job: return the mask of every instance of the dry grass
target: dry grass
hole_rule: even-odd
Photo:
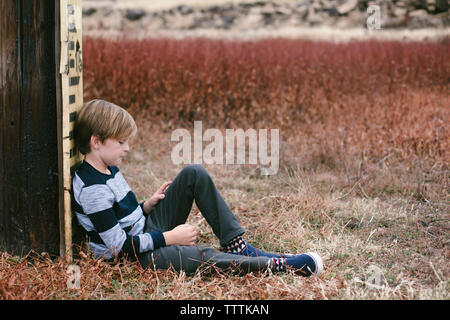
[[[73,262],[81,268],[81,290],[68,290],[66,283],[69,276],[66,272],[70,264],[62,259],[32,252],[23,259],[2,252],[0,260],[0,294],[3,299],[448,299],[449,282],[448,253],[448,207],[431,202],[425,202],[403,196],[393,196],[386,199],[358,196],[357,187],[338,187],[345,179],[337,171],[323,170],[312,172],[283,167],[276,176],[263,177],[253,168],[226,168],[215,166],[207,166],[222,194],[247,231],[248,240],[264,249],[282,252],[302,252],[313,250],[321,254],[325,262],[325,270],[321,276],[308,279],[288,274],[250,274],[240,277],[223,273],[213,276],[205,276],[200,269],[193,277],[170,271],[142,270],[139,265],[129,262],[119,265],[96,262],[87,252]],[[132,153],[122,169],[139,198],[143,198],[163,181],[172,178],[178,170],[170,165],[168,148],[157,157],[158,147],[145,149],[141,143]],[[195,206],[188,221],[202,230],[199,243],[217,247],[219,243]],[[372,264],[382,269],[382,288],[373,288],[361,282],[368,279],[368,273]]]
[[[262,177],[254,167],[225,167],[212,165],[207,167],[224,197],[246,230],[248,240],[264,249],[282,252],[302,252],[313,250],[322,255],[325,261],[325,270],[319,278],[307,279],[288,274],[251,274],[241,277],[223,273],[208,278],[200,271],[193,276],[167,271],[142,270],[138,265],[128,262],[121,265],[112,265],[92,259],[87,252],[73,262],[81,269],[81,290],[70,290],[66,287],[68,262],[55,257],[51,258],[33,252],[21,259],[2,253],[0,261],[0,294],[3,299],[447,299],[449,286],[448,249],[448,204],[422,201],[403,195],[387,195],[382,201],[379,197],[363,196],[360,183],[347,184],[344,172],[320,168],[313,172],[286,166],[282,167],[276,176]],[[152,139],[151,146],[141,141],[130,155],[122,170],[139,198],[144,198],[158,187],[164,180],[173,178],[180,168],[170,165],[170,149],[165,134],[160,134],[161,144]],[[195,206],[188,221],[202,230],[199,243],[217,247],[219,243]],[[382,270],[384,288],[377,289],[360,282],[368,279],[368,272],[373,264]]]
[[[291,148],[301,156],[293,156],[307,167],[312,163],[328,162],[330,166],[341,166],[346,157],[353,154],[348,165],[354,164],[353,159],[375,161],[392,156],[399,159],[411,159],[415,157],[423,161],[439,162],[441,166],[450,158],[448,108],[448,84],[450,43],[406,43],[367,41],[343,44],[282,39],[235,42],[200,39],[180,41],[169,39],[135,41],[127,39],[112,41],[86,38],[84,45],[85,68],[84,77],[86,100],[99,96],[127,108],[137,116],[147,119],[158,128],[173,130],[179,127],[191,128],[193,120],[202,120],[205,128],[280,128],[283,139],[290,138],[293,145],[302,148]],[[306,159],[304,155],[323,159]]]
[[[246,230],[246,237],[252,243],[266,250],[296,253],[314,250],[324,258],[324,271],[321,276],[307,279],[288,274],[250,274],[240,277],[223,273],[208,277],[200,270],[193,276],[167,271],[142,270],[138,265],[128,262],[116,266],[96,261],[86,252],[74,261],[81,269],[81,290],[69,290],[66,285],[69,262],[33,252],[23,259],[4,253],[0,254],[0,298],[9,299],[448,299],[449,285],[449,188],[448,83],[449,65],[439,50],[449,51],[449,44],[440,46],[419,44],[404,47],[398,44],[387,45],[383,57],[372,57],[379,67],[372,67],[368,83],[354,77],[361,65],[354,66],[351,61],[355,58],[366,68],[370,68],[357,53],[359,49],[369,53],[372,44],[334,47],[337,62],[329,61],[328,66],[340,72],[327,72],[328,78],[314,79],[326,66],[311,53],[304,83],[310,83],[306,92],[297,93],[293,98],[302,100],[303,108],[295,117],[288,112],[292,106],[287,102],[280,110],[279,124],[281,137],[280,168],[275,176],[261,176],[258,166],[205,165],[223,196]],[[179,125],[187,127],[185,118],[173,117],[170,127],[166,124],[165,114],[159,114],[148,104],[141,110],[135,106],[129,109],[137,119],[139,133],[132,151],[121,169],[139,199],[147,198],[166,180],[173,179],[182,167],[173,165],[169,155],[174,144],[170,142],[171,130]],[[201,229],[200,243],[218,247],[218,242],[195,206],[188,221]],[[87,94],[99,94],[107,100],[112,81],[105,86],[91,78],[88,82]],[[291,93],[289,75],[275,72],[274,76],[282,80],[285,86],[268,86],[278,93],[282,89]],[[227,127],[271,127],[273,121],[236,123]],[[204,89],[194,86],[179,91],[178,99],[196,99],[185,92],[198,93]],[[373,267],[381,271],[378,288],[370,283]],[[236,99],[243,99],[248,91],[240,92],[238,84],[230,82],[228,86],[235,89]],[[146,96],[161,102],[165,99],[147,86]],[[174,75],[162,67],[160,82],[169,81]],[[204,130],[216,123],[223,129],[219,119],[208,118],[213,122],[203,121]],[[193,73],[186,83],[200,83]],[[321,43],[312,49],[326,50],[331,48]],[[281,103],[283,97],[273,94],[274,103]],[[248,89],[259,99],[256,85]],[[206,68],[199,74],[209,80]],[[169,42],[174,46],[169,53],[177,51],[177,43]],[[259,107],[270,111],[270,104]],[[242,72],[243,82],[249,74]],[[438,60],[429,61],[434,53]],[[414,49],[414,54],[401,56]],[[239,113],[239,108],[228,111]],[[91,69],[86,75],[94,76]],[[388,64],[392,58],[396,64]],[[97,66],[105,72],[104,66]]]

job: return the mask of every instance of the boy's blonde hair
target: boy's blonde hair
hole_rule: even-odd
[[[137,127],[133,118],[126,110],[112,103],[98,99],[94,99],[84,104],[78,114],[74,129],[74,138],[75,144],[79,151],[84,155],[90,152],[90,140],[92,135],[99,137],[102,143],[108,138],[119,139],[128,139],[136,135],[137,131]]]

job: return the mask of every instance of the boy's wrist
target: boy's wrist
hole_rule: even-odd
[[[165,231],[167,232],[163,232],[163,238],[164,236],[166,246],[169,246],[175,244],[173,235],[173,231]]]
[[[142,208],[145,214],[150,214],[150,213],[154,208],[154,207],[150,205],[149,200],[147,200],[143,202]]]
[[[158,248],[166,246],[166,240],[164,236],[163,232],[159,231],[151,231],[150,234],[152,238],[154,246],[154,249],[158,249]]]

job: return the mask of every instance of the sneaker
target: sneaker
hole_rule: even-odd
[[[289,269],[293,270],[295,273],[303,276],[308,277],[312,275],[320,275],[323,270],[323,262],[321,257],[316,253],[312,252],[308,252],[303,254],[298,255],[288,256],[283,258],[272,257],[272,270],[282,272]]]

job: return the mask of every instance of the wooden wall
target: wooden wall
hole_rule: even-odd
[[[59,254],[59,209],[57,123],[57,109],[60,97],[57,93],[58,65],[56,58],[56,47],[59,41],[59,27],[55,27],[59,22],[57,14],[59,7],[59,1],[36,0],[0,0],[0,250],[22,255],[33,249],[40,253],[44,251],[55,254]]]

